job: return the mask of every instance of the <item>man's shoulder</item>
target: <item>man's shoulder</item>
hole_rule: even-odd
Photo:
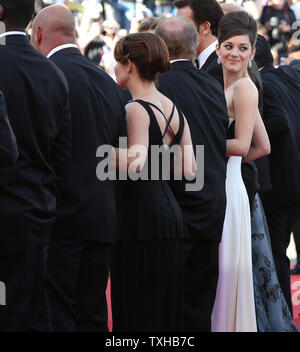
[[[261,75],[262,79],[263,87],[267,87],[269,88],[277,91],[280,90],[280,86],[283,84],[285,84],[283,79],[280,76],[279,72],[274,68],[275,69],[271,69],[261,73],[263,74]]]
[[[191,62],[181,61],[183,62],[178,61],[178,62],[173,63],[170,70],[164,73],[159,75],[159,80],[170,79],[180,79],[183,77],[186,79],[193,76],[198,74],[199,70],[196,69]]]
[[[76,76],[85,75],[89,75],[95,79],[99,78],[114,82],[109,75],[104,72],[101,68],[90,61],[82,55],[55,55],[49,59],[65,73],[68,74],[68,73]]]
[[[21,51],[18,47],[6,45],[0,45],[0,63],[6,62],[8,64],[2,69],[8,69],[6,68],[18,66],[18,71],[22,71],[30,72],[30,74],[38,76],[41,72],[43,75],[46,71],[49,77],[52,77],[53,80],[55,77],[60,76],[56,66],[47,58],[36,50],[30,45],[23,47]],[[55,75],[55,72],[59,74]]]
[[[159,76],[159,84],[168,84],[174,86],[173,82],[179,83],[173,88],[180,89],[181,86],[183,90],[189,85],[191,89],[194,87],[198,87],[199,90],[202,90],[214,96],[224,96],[223,88],[218,80],[217,80],[211,75],[207,72],[192,68],[188,70],[181,69],[179,67],[175,70],[171,70]]]

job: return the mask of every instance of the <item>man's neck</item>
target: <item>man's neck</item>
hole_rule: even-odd
[[[4,22],[5,28],[5,32],[17,31],[20,32],[25,32],[25,28],[18,26],[11,25]]]
[[[178,60],[182,60],[193,61],[196,59],[194,58],[188,57],[185,55],[181,56],[175,57],[170,56],[169,59],[170,63],[172,61]]]
[[[217,37],[216,37],[212,35],[208,36],[204,38],[203,39],[205,40],[201,40],[201,41],[198,47],[198,53],[197,57],[198,56],[210,45],[217,40]]]
[[[49,57],[53,55],[55,53],[67,47],[71,47],[73,46],[77,47],[75,43],[71,41],[69,42],[63,42],[57,43],[54,45],[49,46],[49,47],[42,52],[45,56]]]

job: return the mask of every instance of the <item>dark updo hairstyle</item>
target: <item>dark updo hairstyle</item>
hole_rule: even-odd
[[[164,41],[158,36],[152,33],[133,33],[121,38],[116,44],[114,51],[114,56],[117,62],[125,65],[129,60],[134,63],[140,76],[144,80],[157,82],[158,74],[168,71],[170,67],[168,50]]]
[[[222,17],[219,23],[218,33],[218,37],[219,47],[221,43],[235,36],[242,35],[248,35],[251,44],[252,50],[255,46],[257,35],[257,31],[258,27],[257,22],[254,18],[245,11],[235,11],[228,13]]]

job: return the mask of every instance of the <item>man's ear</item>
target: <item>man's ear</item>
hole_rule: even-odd
[[[211,31],[211,26],[210,22],[206,21],[204,22],[200,25],[199,32],[200,34],[205,35],[209,34]]]
[[[41,45],[43,38],[43,33],[42,29],[38,26],[36,26],[34,32],[35,37],[35,41],[38,47]]]

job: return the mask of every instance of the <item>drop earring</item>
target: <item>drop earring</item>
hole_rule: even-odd
[[[220,64],[221,64],[220,57],[217,58],[217,63]]]
[[[248,67],[251,68],[252,68],[252,60],[250,60],[248,64]]]

